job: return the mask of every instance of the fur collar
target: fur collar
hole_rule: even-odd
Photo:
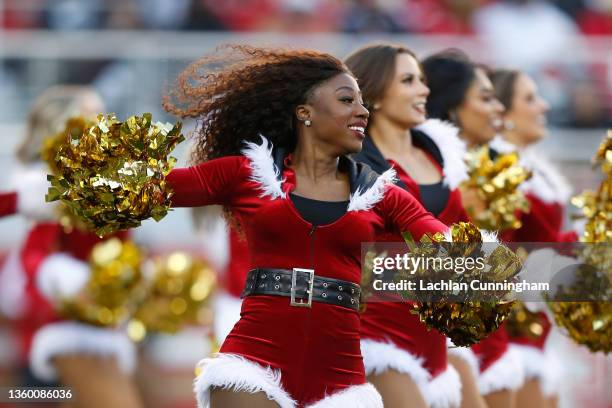
[[[281,178],[281,173],[279,166],[275,163],[272,143],[261,134],[261,144],[250,142],[245,142],[245,148],[241,151],[249,160],[251,171],[250,180],[258,184],[261,190],[260,198],[269,197],[273,200],[278,198],[285,199],[288,195],[283,191],[282,184],[285,180]],[[395,170],[390,169],[379,175],[367,166],[347,158],[346,163],[349,167],[349,174],[355,185],[352,185],[348,211],[369,210],[384,197],[385,190],[396,178]]]
[[[450,123],[436,119],[430,119],[415,128],[421,131],[431,138],[435,143],[440,151],[443,161],[444,184],[452,190],[456,189],[462,182],[468,179],[468,171],[467,166],[464,160],[467,149],[466,144],[459,136],[459,129]]]

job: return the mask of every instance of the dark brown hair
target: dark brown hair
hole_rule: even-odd
[[[245,141],[260,142],[259,134],[265,135],[274,145],[291,151],[295,148],[297,140],[295,109],[299,105],[307,102],[314,88],[323,82],[341,73],[350,73],[345,65],[338,59],[329,54],[308,50],[274,49],[261,48],[245,45],[226,45],[216,49],[213,53],[193,63],[179,75],[176,88],[164,97],[163,105],[166,110],[181,117],[199,118],[199,125],[195,133],[196,143],[192,158],[195,163],[201,162],[218,157],[240,154]]]
[[[407,54],[418,60],[415,54],[409,49],[400,45],[382,43],[364,46],[352,53],[345,59],[345,63],[356,78],[361,91],[364,102],[369,108],[383,97],[395,74],[397,56],[400,54]],[[375,113],[373,109],[370,109],[370,123],[373,120]]]
[[[521,73],[517,70],[512,70],[500,69],[488,73],[489,78],[494,86],[496,97],[504,106],[506,113],[512,109],[512,102],[514,97],[515,85]]]

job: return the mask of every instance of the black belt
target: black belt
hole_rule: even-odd
[[[249,271],[245,287],[241,295],[242,298],[252,295],[272,295],[290,297],[290,306],[311,307],[312,301],[327,303],[345,307],[355,310],[359,310],[360,286],[354,283],[337,279],[315,276],[313,269],[292,268],[294,270],[266,268],[260,268]]]

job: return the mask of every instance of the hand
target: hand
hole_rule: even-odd
[[[471,217],[481,213],[487,209],[486,203],[480,196],[477,189],[472,187],[466,187],[462,186],[460,189],[462,202],[465,209],[467,210]]]

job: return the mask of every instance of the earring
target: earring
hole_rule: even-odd
[[[311,120],[308,119],[304,121],[304,123],[306,127],[310,127],[312,124]]]
[[[373,110],[377,110],[380,109],[380,104],[378,103],[376,103],[372,106]]]
[[[450,112],[449,113],[449,118],[452,123],[456,125],[460,124],[458,123],[458,116],[456,112],[457,111],[452,111]]]
[[[506,131],[510,131],[514,130],[515,126],[515,123],[511,120],[505,120],[503,124]]]

